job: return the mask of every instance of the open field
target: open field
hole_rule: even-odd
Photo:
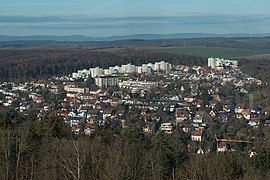
[[[259,55],[270,54],[270,50],[250,49],[233,48],[213,47],[202,47],[198,46],[194,47],[186,47],[174,46],[172,47],[161,47],[153,48],[149,49],[149,51],[167,53],[180,54],[184,54],[197,56],[204,57],[223,57],[228,58],[245,57]]]
[[[250,56],[244,57],[243,58],[250,60],[254,60],[263,59],[270,60],[270,53],[266,54],[263,54]]]

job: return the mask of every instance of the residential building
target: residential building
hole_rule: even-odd
[[[110,86],[117,86],[118,84],[119,79],[118,78],[117,76],[107,76],[103,75],[101,76],[97,76],[99,77],[95,78],[96,85],[99,87],[103,87],[102,88]]]
[[[175,125],[172,123],[162,123],[161,126],[161,128],[160,128],[162,132],[166,133],[167,134],[172,134],[175,128]]]
[[[195,130],[191,132],[191,139],[192,141],[196,141],[201,142],[202,140],[203,131],[201,130]]]

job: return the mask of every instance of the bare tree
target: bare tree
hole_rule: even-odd
[[[78,140],[76,140],[73,138],[71,142],[66,141],[62,141],[61,145],[63,146],[61,147],[68,147],[62,149],[62,152],[60,152],[60,164],[74,179],[78,180],[82,179],[81,178],[82,173],[81,172],[86,162],[87,153],[87,149],[85,145],[85,143],[82,139]],[[69,147],[72,147],[71,149],[67,149]],[[70,143],[72,143],[72,145],[70,146]],[[64,146],[67,145],[69,146]]]
[[[16,180],[21,179],[19,178],[20,174],[20,166],[21,160],[23,153],[24,153],[30,148],[30,144],[28,140],[29,133],[29,129],[30,127],[26,124],[24,124],[19,127],[18,128],[15,137],[16,156]]]
[[[10,163],[11,157],[12,145],[14,138],[13,140],[13,135],[11,130],[9,129],[11,128],[5,129],[6,128],[1,128],[0,131],[0,152],[4,154],[5,160],[5,177],[6,175],[5,179],[10,179],[9,175],[10,171]]]

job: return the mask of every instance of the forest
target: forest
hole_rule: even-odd
[[[17,81],[26,81],[36,79],[43,79],[55,76],[66,75],[76,71],[75,70],[93,67],[101,67],[106,68],[112,66],[130,63],[137,65],[140,65],[144,63],[154,62],[164,60],[174,64],[199,65],[206,65],[207,61],[206,58],[201,58],[185,55],[174,55],[163,53],[157,53],[141,51],[134,51],[128,50],[113,52],[101,52],[86,50],[0,50],[0,81],[6,81],[10,80]]]
[[[105,126],[100,127],[90,136],[73,135],[68,126],[64,123],[62,119],[52,115],[47,117],[41,121],[36,121],[34,117],[30,114],[26,117],[19,114],[13,111],[6,111],[1,113],[0,118],[0,137],[1,141],[0,148],[0,173],[1,179],[77,179],[174,179],[250,179],[270,179],[270,143],[268,137],[262,137],[264,144],[259,147],[256,156],[252,157],[240,151],[221,154],[212,153],[204,155],[189,154],[186,145],[185,136],[181,132],[177,132],[170,136],[162,133],[152,136],[143,134],[136,126],[119,131],[114,123],[107,121]]]

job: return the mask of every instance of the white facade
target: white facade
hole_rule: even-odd
[[[165,71],[166,72],[171,70],[171,64],[167,63],[169,62],[162,61],[160,62],[156,62],[154,66],[155,66],[154,69],[154,70],[159,72],[160,71]]]
[[[117,77],[113,76],[100,76],[96,78],[95,77],[95,82],[97,86],[102,87],[115,86],[119,85],[118,84],[119,79]]]
[[[123,73],[132,73],[136,72],[136,66],[129,63],[130,64],[124,65],[122,65],[122,69]]]
[[[72,77],[73,79],[84,78],[88,78],[89,77],[91,73],[90,70],[84,69],[82,70],[78,70],[77,73],[72,73]]]
[[[104,75],[111,75],[112,73],[110,69],[104,69]]]
[[[123,73],[122,67],[116,66],[114,67],[109,67],[110,70],[112,74]]]
[[[94,68],[90,68],[91,76],[91,77],[95,78],[96,77],[104,74],[104,72],[103,68],[96,67]]]
[[[136,92],[141,90],[148,91],[153,87],[158,87],[158,83],[157,82],[149,81],[138,81],[129,80],[121,82],[119,84],[120,89],[121,88],[128,88],[132,90],[132,92]]]
[[[162,123],[161,125],[161,129],[160,127],[161,131],[162,131],[166,133],[167,134],[172,134],[175,126],[174,125],[173,123]]]
[[[109,67],[108,69],[98,68],[100,67],[90,68],[88,71],[87,69],[79,70],[71,75],[73,79],[83,78],[87,78],[90,76],[94,78],[103,75],[121,74],[123,73],[127,74],[132,73],[140,73],[138,74],[144,73],[149,74],[153,72],[154,71],[163,71],[167,72],[171,70],[172,66],[170,63],[163,61],[159,62],[154,63],[156,64],[150,63],[146,64],[142,64],[142,66],[137,66],[133,65],[130,63],[125,65],[119,66]]]
[[[140,67],[137,67],[137,73],[142,74],[143,73],[143,69],[142,66],[138,66]]]
[[[231,60],[216,58],[211,57],[209,58],[208,59],[208,67],[214,68],[218,68],[222,69],[224,66],[227,67],[237,68],[238,66],[238,61],[236,60]]]

